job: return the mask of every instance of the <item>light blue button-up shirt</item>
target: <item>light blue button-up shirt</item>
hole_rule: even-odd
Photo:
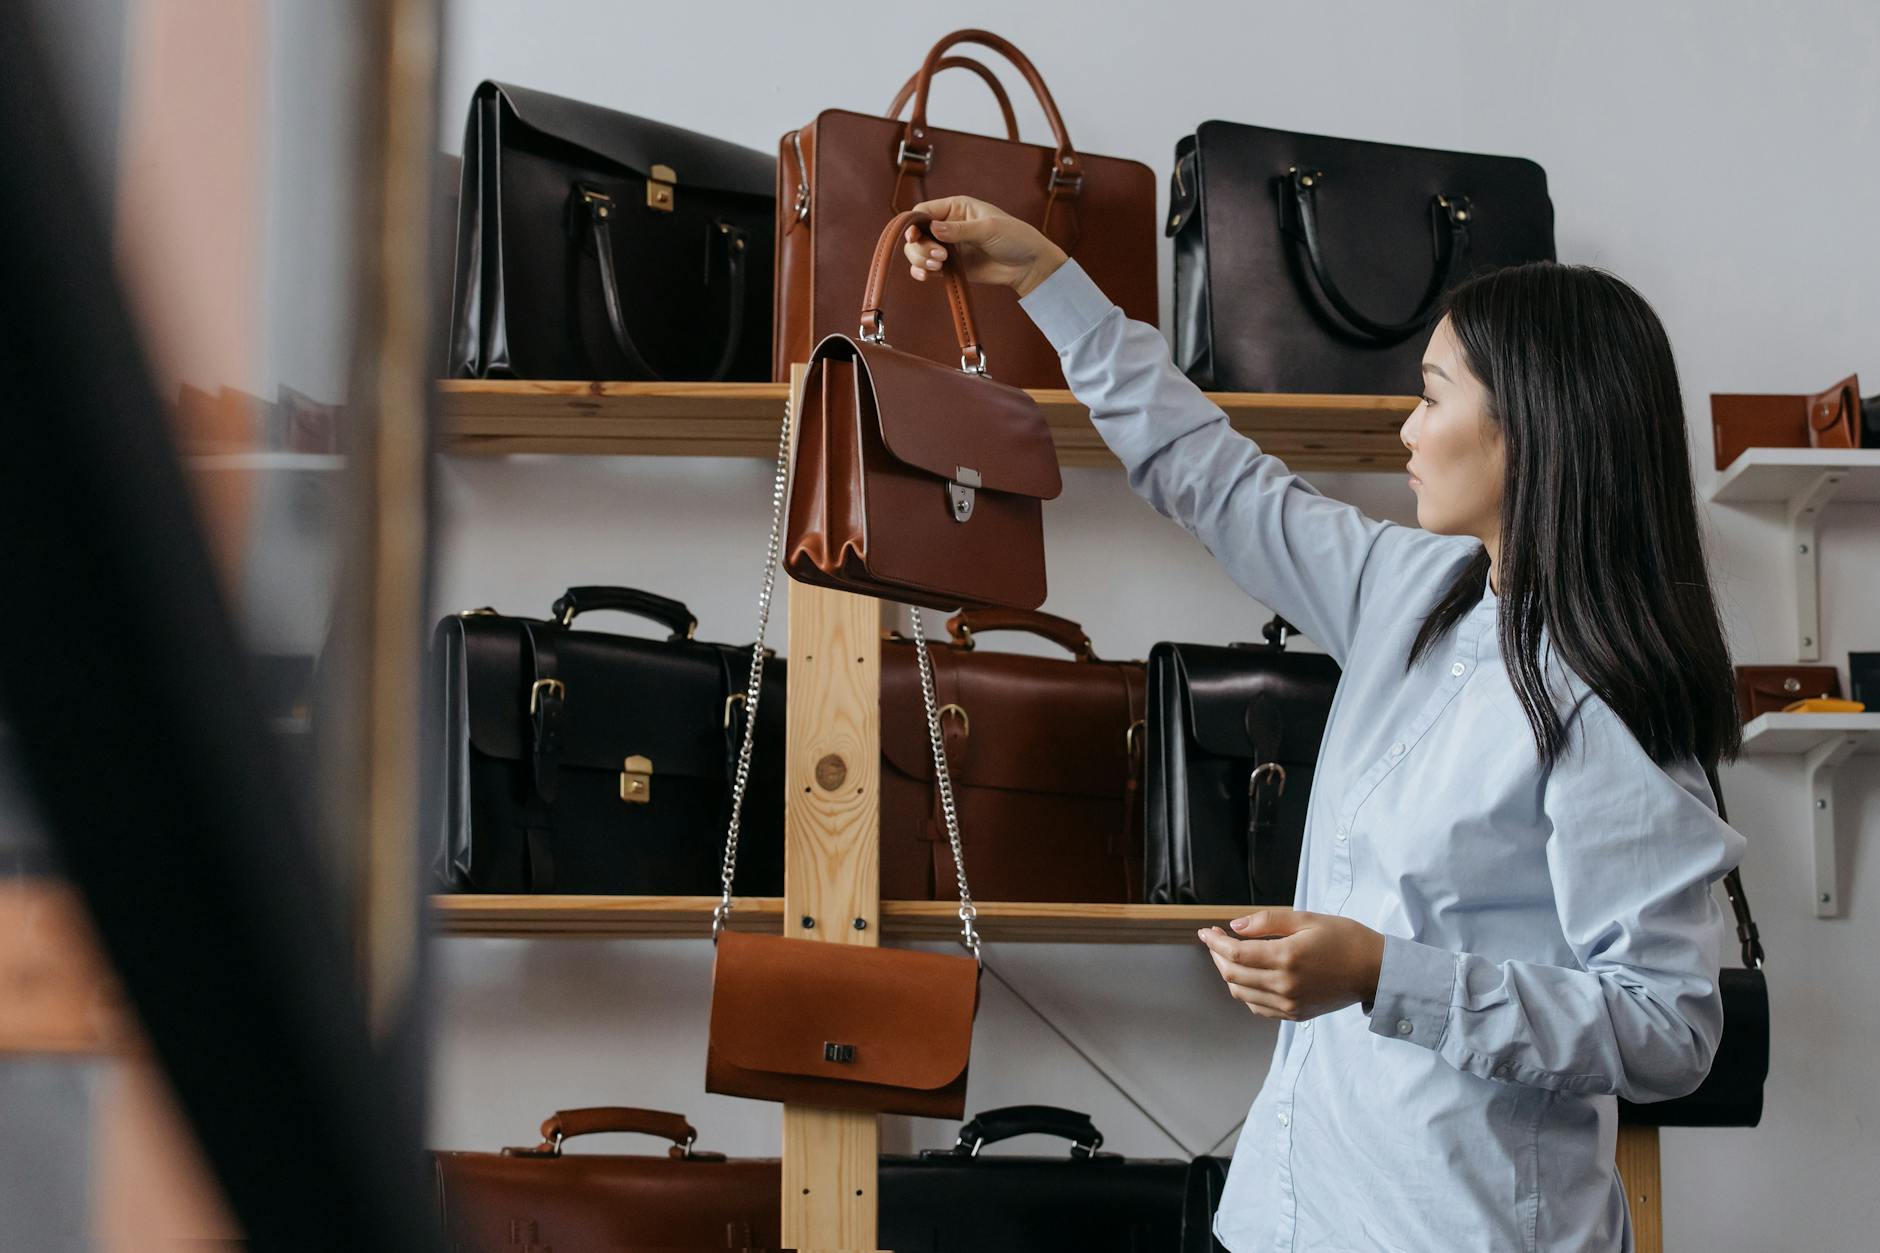
[[[1720,819],[1698,763],[1655,764],[1609,707],[1558,662],[1551,671],[1570,738],[1566,755],[1546,770],[1501,660],[1491,591],[1412,669],[1405,660],[1421,622],[1480,543],[1376,520],[1323,496],[1243,435],[1174,366],[1156,328],[1126,318],[1073,260],[1020,302],[1058,350],[1068,382],[1142,498],[1196,536],[1247,594],[1289,620],[1344,667],[1316,767],[1295,907],[1351,917],[1387,936],[1376,1002],[1281,1026],[1272,1062],[1239,1137],[1213,1230],[1232,1253],[1632,1249],[1627,1201],[1614,1167],[1618,1095],[1640,1102],[1686,1094],[1706,1075],[1723,1025],[1717,979],[1726,926],[1710,887],[1741,859],[1743,839]]]

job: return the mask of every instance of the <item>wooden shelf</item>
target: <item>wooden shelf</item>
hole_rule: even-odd
[[[441,895],[433,898],[433,931],[447,937],[708,938],[715,897],[501,895]],[[977,904],[979,930],[989,943],[1021,941],[1084,943],[1193,943],[1197,927],[1225,922],[1250,910],[1251,906],[987,902]],[[880,904],[884,937],[893,940],[948,940],[957,934],[957,901],[885,901]],[[735,898],[731,919],[736,929],[779,933],[783,927],[782,898]]]
[[[662,383],[448,380],[439,383],[444,449],[459,454],[674,455],[773,458],[787,387],[784,383]],[[1212,395],[1236,427],[1297,470],[1402,472],[1407,459],[1396,432],[1416,402],[1414,397],[1216,393]],[[1063,466],[1114,467],[1117,463],[1069,390],[1031,391],[1049,421]]]

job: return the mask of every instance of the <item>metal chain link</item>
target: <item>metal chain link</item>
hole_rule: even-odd
[[[715,941],[727,923],[730,912],[740,830],[742,806],[747,787],[761,692],[767,630],[777,569],[780,563],[792,417],[791,402],[786,399],[773,486],[773,513],[759,602],[758,620],[744,707],[745,723],[734,777],[725,853],[721,868],[722,895],[712,914],[712,936]],[[976,914],[965,874],[957,816],[939,722],[931,668],[918,607],[910,609],[931,748],[960,894],[961,943],[979,960],[982,944],[975,927]]]

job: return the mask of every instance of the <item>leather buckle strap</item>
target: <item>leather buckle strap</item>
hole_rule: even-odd
[[[554,635],[561,629],[549,624],[525,623],[524,628],[529,673],[532,677],[529,705],[532,740],[533,781],[536,793],[545,805],[553,805],[558,791],[558,761],[562,750],[567,692],[566,683],[556,676],[557,665]]]

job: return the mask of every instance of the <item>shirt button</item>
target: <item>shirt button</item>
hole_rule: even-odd
[[[1494,1078],[1501,1079],[1508,1079],[1511,1073],[1511,1067],[1506,1063],[1499,1063],[1493,1069],[1492,1074]]]
[[[1277,1119],[1278,1123],[1281,1127],[1285,1127],[1289,1126],[1290,1120],[1289,1116],[1286,1112],[1282,1111],[1277,1114]]]
[[[1451,666],[1451,671],[1452,676],[1459,677],[1465,673],[1466,668],[1465,663],[1457,662]]]
[[[1401,742],[1396,742],[1391,745],[1389,749],[1389,756],[1393,758],[1401,756],[1405,750],[1405,745]]]
[[[1400,1019],[1396,1024],[1396,1032],[1401,1036],[1408,1036],[1412,1034],[1413,1030],[1413,1025],[1411,1021],[1407,1019]]]
[[[1336,828],[1335,837],[1339,842],[1343,842],[1347,840],[1349,832],[1348,826],[1341,824]]]

